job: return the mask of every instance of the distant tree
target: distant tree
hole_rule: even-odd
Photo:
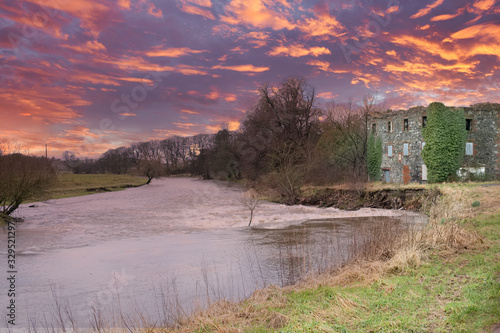
[[[151,159],[141,159],[138,163],[138,168],[140,173],[148,178],[146,184],[150,184],[152,180],[152,179],[160,177],[163,173],[163,167],[160,161],[159,160]]]
[[[148,178],[146,184],[148,184],[153,180],[151,179],[157,178],[163,175],[165,169],[162,163],[162,156],[159,141],[153,140],[154,141],[141,142],[132,146],[132,154],[135,161],[136,161],[138,170],[140,173]]]
[[[380,138],[375,136],[371,133],[368,138],[367,149],[367,167],[370,180],[375,181],[379,181],[381,177],[381,167],[383,152],[382,142]]]
[[[239,161],[239,156],[236,152],[234,139],[234,135],[226,129],[222,129],[214,136],[213,141],[214,139],[213,147],[210,151],[210,168],[215,177],[221,180],[235,180],[240,178]]]
[[[107,151],[100,157],[99,162],[100,166],[107,172],[115,174],[124,174],[128,172],[131,167],[135,164],[132,148],[128,147],[120,147],[115,149],[111,149]]]
[[[210,166],[211,152],[209,148],[204,148],[199,151],[197,155],[193,157],[190,169],[192,174],[201,176],[205,180],[211,179],[211,171]]]
[[[63,155],[62,157],[65,162],[66,166],[73,171],[73,170],[77,165],[79,162],[79,160],[73,152],[69,151],[64,151]]]
[[[38,195],[51,186],[56,180],[56,175],[49,160],[43,158],[23,155],[18,153],[0,156],[0,212],[7,215],[12,214],[19,206],[25,200]]]
[[[0,138],[0,156],[3,155],[13,154],[20,153],[27,153],[27,149],[22,147],[19,143],[14,140],[14,141],[7,138]]]
[[[432,183],[447,181],[456,178],[456,174],[463,161],[465,149],[465,144],[467,136],[464,111],[463,109],[452,109],[439,102],[434,102],[429,105],[427,109],[427,121],[426,126],[423,130],[423,137],[426,144],[425,145],[422,153],[422,157],[428,170],[428,181]]]

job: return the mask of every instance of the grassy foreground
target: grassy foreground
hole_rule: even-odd
[[[55,186],[39,196],[32,198],[30,198],[28,202],[33,202],[51,199],[56,199],[79,196],[102,192],[123,190],[130,187],[135,187],[143,185],[146,183],[146,178],[137,176],[125,175],[103,174],[76,174],[64,173],[59,175]]]
[[[406,239],[406,243],[388,260],[371,260],[354,262],[335,274],[327,274],[307,278],[298,285],[284,288],[272,287],[255,292],[249,299],[238,304],[222,301],[213,305],[207,310],[184,320],[177,329],[154,329],[150,331],[209,332],[492,332],[500,322],[500,186],[443,185],[439,188],[445,195],[442,201],[430,209],[430,224],[427,229]],[[479,201],[480,206],[473,208],[472,201]]]

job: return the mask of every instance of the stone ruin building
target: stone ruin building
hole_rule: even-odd
[[[427,179],[427,169],[422,159],[421,154],[424,144],[422,130],[426,123],[426,107],[415,107],[405,110],[376,112],[369,114],[368,123],[368,130],[381,138],[383,146],[383,155],[381,168],[382,180],[387,182],[404,183],[414,182],[425,183]],[[465,112],[467,136],[464,162],[462,167],[457,174],[463,178],[472,177],[479,179],[500,179],[500,104],[492,103],[481,103],[462,108]]]

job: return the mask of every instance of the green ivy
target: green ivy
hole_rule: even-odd
[[[427,109],[427,123],[422,132],[425,144],[422,154],[423,160],[428,170],[428,181],[432,183],[448,181],[456,177],[457,171],[462,164],[464,156],[467,133],[466,131],[464,109],[453,109],[446,107],[443,103],[435,102],[429,105]]]
[[[381,167],[383,151],[382,146],[382,142],[380,138],[376,137],[371,133],[368,138],[367,145],[367,161],[368,173],[370,180],[375,181],[379,181],[381,177],[381,170],[380,172]]]

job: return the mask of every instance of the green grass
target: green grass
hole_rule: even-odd
[[[103,174],[74,174],[64,173],[59,175],[56,184],[50,189],[39,196],[30,199],[26,202],[33,202],[54,199],[79,196],[91,194],[108,191],[114,191],[123,190],[129,187],[135,187],[145,184],[146,180],[144,177],[125,175]]]

